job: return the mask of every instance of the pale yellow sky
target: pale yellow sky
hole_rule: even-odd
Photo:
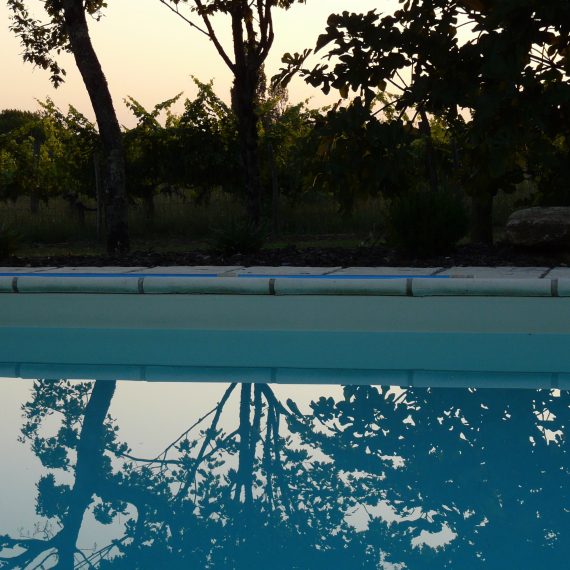
[[[92,23],[91,28],[95,46],[108,79],[120,120],[125,126],[132,126],[133,121],[122,100],[130,94],[148,108],[182,91],[188,96],[193,96],[195,92],[191,74],[203,81],[214,79],[216,92],[227,101],[231,84],[231,75],[212,46],[204,36],[179,19],[157,0],[109,0],[109,6],[102,21]],[[49,83],[49,73],[22,62],[19,42],[8,29],[8,12],[5,3],[0,3],[0,77],[2,82],[0,90],[0,108],[37,109],[36,99],[44,100],[48,95],[64,110],[70,103],[92,118],[91,106],[80,77],[71,58],[65,55],[62,60],[68,73],[66,83],[56,90]],[[282,53],[300,51],[307,47],[313,47],[317,37],[324,29],[328,15],[334,12],[351,11],[366,12],[375,8],[387,13],[397,5],[397,0],[308,0],[306,5],[299,5],[288,11],[277,10],[275,19],[276,39],[266,66],[268,76],[273,75],[280,67]],[[320,106],[329,101],[318,91],[307,86],[301,80],[293,80],[290,89],[290,101],[296,102],[312,96],[312,106]],[[220,35],[227,41],[229,29],[222,20],[219,24]],[[40,0],[28,0],[30,5],[41,5]]]

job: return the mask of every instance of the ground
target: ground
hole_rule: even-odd
[[[162,251],[136,250],[129,254],[111,257],[103,254],[62,254],[58,252],[35,255],[16,256],[9,258],[0,259],[0,265],[16,267],[28,266],[32,267],[45,266],[129,266],[148,267],[162,265],[174,266],[211,265],[267,266],[370,267],[391,266],[426,267],[471,266],[509,266],[530,267],[535,266],[546,267],[570,265],[570,252],[552,251],[530,251],[518,250],[506,245],[488,246],[462,245],[449,254],[422,258],[403,255],[390,248],[383,246],[341,247],[329,245],[324,241],[322,246],[310,246],[292,245],[262,250],[254,254],[225,255],[206,249],[201,249]]]

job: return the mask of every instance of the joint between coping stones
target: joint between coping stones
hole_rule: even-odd
[[[275,288],[275,278],[271,278],[270,280],[269,278],[269,294],[272,295],[276,295]]]
[[[551,296],[553,297],[557,297],[559,296],[559,292],[558,287],[559,289],[559,283],[557,278],[553,279],[551,279]]]
[[[138,282],[138,292],[139,294],[143,294],[145,293],[144,288],[144,277],[139,277]]]
[[[406,281],[406,296],[413,296],[413,278],[407,278]]]
[[[19,293],[18,284],[18,277],[13,277],[11,287],[12,285],[12,292],[17,293]]]

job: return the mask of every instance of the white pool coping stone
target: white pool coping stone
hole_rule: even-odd
[[[358,267],[348,268],[312,267],[236,267],[200,266],[196,267],[118,267],[0,268],[0,293],[64,293],[159,294],[264,295],[316,295],[428,297],[441,296],[566,297],[570,297],[570,268],[470,267],[435,268]]]

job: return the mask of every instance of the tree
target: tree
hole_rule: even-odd
[[[178,117],[173,118],[172,126],[176,134],[173,142],[174,146],[170,152],[175,155],[179,162],[178,175],[178,184],[192,189],[197,202],[207,201],[213,189],[218,187],[227,192],[237,192],[242,188],[239,183],[240,171],[236,118],[230,107],[224,103],[214,91],[212,81],[205,83],[193,78],[198,90],[196,97],[185,101],[183,113]]]
[[[318,110],[309,110],[306,101],[295,105],[288,104],[288,93],[286,88],[267,86],[265,79],[260,87],[260,98],[259,110],[262,128],[260,129],[261,167],[261,177],[263,192],[267,198],[271,197],[271,228],[274,236],[279,234],[281,225],[280,214],[281,197],[285,196],[294,202],[300,199],[307,188],[312,186],[310,165],[312,164],[312,143],[311,136],[320,114]]]
[[[145,205],[147,220],[152,223],[154,216],[154,200],[156,193],[162,191],[169,192],[173,190],[180,161],[179,155],[175,154],[172,139],[175,135],[173,127],[174,118],[170,112],[170,108],[180,98],[181,93],[174,97],[157,104],[152,111],[148,111],[136,100],[132,97],[128,97],[125,103],[137,119],[138,123],[136,127],[126,132],[125,137],[126,161],[129,195],[141,197]],[[167,114],[166,124],[163,128],[157,117],[165,110]]]
[[[38,113],[13,109],[5,109],[0,112],[0,137],[9,134],[14,131],[19,129],[29,123],[32,122],[38,118]]]
[[[350,216],[358,200],[365,197],[382,194],[387,197],[392,197],[405,191],[409,185],[422,178],[414,158],[412,146],[417,137],[399,120],[384,121],[371,114],[369,109],[360,101],[356,101],[348,107],[335,106],[324,115],[317,117],[311,136],[313,147],[309,155],[314,157],[312,166],[313,186],[334,196],[338,204],[341,215]]]
[[[236,126],[235,116],[231,110],[213,91],[213,82],[204,83],[194,78],[198,91],[196,98],[184,100],[184,111],[179,115],[172,113],[169,108],[179,99],[179,95],[158,104],[151,110],[147,110],[131,96],[125,102],[137,120],[137,125],[125,133],[129,196],[142,198],[145,203],[148,219],[152,220],[154,208],[154,196],[158,193],[188,195],[198,203],[206,203],[210,198],[213,190],[219,188],[226,192],[236,192],[240,189]],[[166,114],[163,125],[159,119],[162,113]]]
[[[29,197],[31,214],[37,213],[40,200],[47,201],[61,192],[61,188],[69,182],[66,170],[66,146],[62,136],[63,132],[50,112],[42,112],[35,115],[21,126],[0,137],[0,146],[4,152],[3,168],[4,172],[0,186],[0,197],[14,199],[25,196]]]
[[[90,209],[85,203],[85,198],[93,199],[95,195],[95,180],[93,159],[99,148],[99,137],[94,125],[71,105],[65,114],[48,98],[45,102],[39,101],[42,110],[32,114],[25,120],[26,114],[22,114],[18,122],[10,121],[4,125],[11,126],[5,134],[0,134],[0,199],[8,199],[15,200],[24,196],[29,196],[31,213],[37,212],[40,201],[46,202],[55,197],[61,197],[67,201],[73,214],[77,216],[82,224],[85,220],[85,212]],[[18,117],[17,113],[13,110],[9,116]]]
[[[352,88],[367,105],[373,105],[378,92],[389,86],[398,92],[391,106],[400,114],[412,108],[412,121],[417,117],[417,124],[429,146],[432,139],[428,114],[444,119],[451,128],[457,152],[457,169],[465,190],[473,199],[472,240],[482,242],[492,242],[492,198],[499,190],[512,191],[526,174],[527,152],[534,141],[545,133],[554,138],[553,131],[567,135],[569,128],[570,87],[568,77],[570,69],[569,32],[570,4],[560,0],[550,0],[538,4],[532,0],[505,2],[481,2],[454,0],[401,0],[401,7],[394,15],[382,16],[374,11],[364,14],[344,13],[330,16],[326,31],[317,40],[317,50],[327,48],[332,64],[320,64],[311,69],[303,66],[310,52],[284,56],[285,67],[277,79],[286,81],[297,71],[311,84],[327,92],[333,88],[346,98]],[[426,168],[433,191],[438,183],[433,153],[427,146]],[[461,40],[457,32],[459,25],[471,31],[466,40]]]
[[[24,60],[51,71],[51,81],[56,87],[64,80],[65,72],[57,63],[56,56],[63,51],[72,53],[90,98],[95,113],[104,155],[104,173],[103,180],[105,195],[106,244],[109,254],[125,252],[129,247],[124,155],[122,134],[106,79],[91,41],[86,15],[98,18],[101,10],[106,4],[104,0],[49,0],[43,3],[48,19],[45,23],[32,17],[25,2],[20,0],[8,0],[8,5],[12,13],[12,31],[19,37],[24,50]]]
[[[259,158],[258,107],[258,94],[264,63],[274,42],[273,15],[273,8],[287,9],[296,2],[303,2],[306,0],[182,0],[203,21],[201,26],[179,12],[180,0],[159,0],[175,12],[194,28],[206,35],[213,43],[218,53],[233,74],[232,107],[237,119],[241,162],[249,219],[257,227],[261,219],[261,188]],[[217,14],[230,16],[233,45],[233,58],[224,48],[214,27],[214,18]]]

